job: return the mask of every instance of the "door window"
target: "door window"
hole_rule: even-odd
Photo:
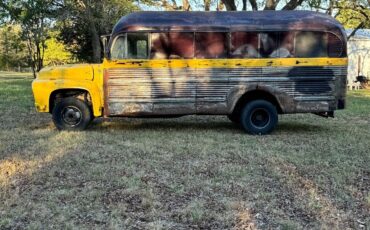
[[[148,57],[148,33],[127,33],[127,58],[130,59],[147,59]]]

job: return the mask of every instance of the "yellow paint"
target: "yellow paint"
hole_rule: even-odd
[[[50,96],[55,90],[70,89],[80,89],[88,91],[91,95],[93,106],[93,112],[95,117],[102,116],[104,102],[103,79],[103,70],[113,68],[234,68],[257,67],[264,67],[268,66],[277,67],[281,67],[316,66],[345,66],[348,62],[347,58],[277,58],[275,59],[182,59],[160,60],[137,60],[137,59],[113,61],[104,60],[103,64],[93,64],[67,65],[59,67],[46,68],[40,71],[37,78],[33,81],[32,86],[35,101],[35,105],[38,112],[50,112],[49,103]]]
[[[276,58],[270,59],[179,59],[161,60],[133,59],[129,60],[107,61],[103,63],[105,68],[187,68],[185,67],[194,68],[229,68],[252,67],[264,67],[269,66],[280,67],[285,66],[287,67],[292,66],[296,67],[301,66],[338,66],[347,65],[347,58]]]
[[[68,65],[59,67],[47,68],[40,71],[37,78],[33,81],[32,86],[35,101],[35,105],[38,112],[51,112],[49,106],[49,100],[52,93],[57,90],[70,89],[79,89],[88,91],[91,96],[93,107],[93,114],[97,117],[102,115],[103,101],[103,70],[101,64],[92,65],[84,64],[82,65]]]

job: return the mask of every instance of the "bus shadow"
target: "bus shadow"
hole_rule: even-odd
[[[140,130],[151,131],[162,130],[175,131],[221,131],[225,132],[243,134],[244,132],[240,125],[233,123],[225,118],[220,118],[216,117],[208,120],[203,118],[197,119],[181,118],[169,119],[149,118],[151,119],[137,118],[125,118],[103,119],[95,119],[88,129],[90,131],[115,130],[128,131]],[[289,133],[293,134],[296,133],[317,133],[317,134],[330,131],[330,129],[326,126],[303,123],[295,122],[280,122],[272,133],[271,135]]]
[[[201,131],[213,130],[230,132],[237,133],[243,132],[239,127],[226,119],[215,118],[209,121],[205,121],[204,119],[175,118],[167,119],[162,119],[152,118],[148,119],[140,118],[115,118],[113,119],[97,119],[92,123],[88,129],[92,131],[105,130],[139,130],[153,131],[157,130],[186,131],[196,130]]]
[[[282,122],[277,125],[276,130],[277,133],[320,133],[330,131],[326,126],[310,124],[306,123],[292,122]]]

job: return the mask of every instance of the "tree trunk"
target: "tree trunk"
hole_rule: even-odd
[[[235,1],[233,0],[221,0],[222,2],[225,6],[227,11],[234,11],[238,10],[236,8]]]
[[[101,61],[101,48],[99,36],[94,23],[92,22],[90,22],[90,28],[89,28],[91,36],[91,43],[93,51],[93,57],[92,61],[95,63],[100,63]]]
[[[252,8],[253,11],[257,11],[258,10],[258,6],[256,0],[249,0],[250,4],[251,4]]]
[[[191,8],[190,4],[188,0],[182,0],[183,5],[182,6],[183,10],[186,11],[190,11],[191,9]]]
[[[90,6],[86,4],[85,6],[86,6],[85,10],[89,26],[89,32],[91,36],[91,44],[93,53],[92,62],[95,63],[100,63],[101,61],[101,50],[100,39],[95,23],[94,17],[91,11],[91,10]]]
[[[211,0],[204,0],[204,10],[206,11],[210,11]]]
[[[243,7],[242,10],[245,11],[247,10],[247,0],[242,0]]]

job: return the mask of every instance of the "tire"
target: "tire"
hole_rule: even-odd
[[[58,130],[84,130],[89,125],[93,118],[92,112],[90,107],[83,101],[73,97],[69,97],[63,99],[55,105],[53,109],[52,114],[53,121]]]
[[[240,116],[241,125],[246,132],[251,134],[258,135],[264,135],[270,133],[274,129],[278,122],[278,115],[276,107],[271,103],[267,101],[263,100],[255,100],[246,104],[242,110],[241,117]]]
[[[233,113],[228,115],[227,114],[228,119],[232,122],[236,124],[240,124],[240,114],[239,116]]]

